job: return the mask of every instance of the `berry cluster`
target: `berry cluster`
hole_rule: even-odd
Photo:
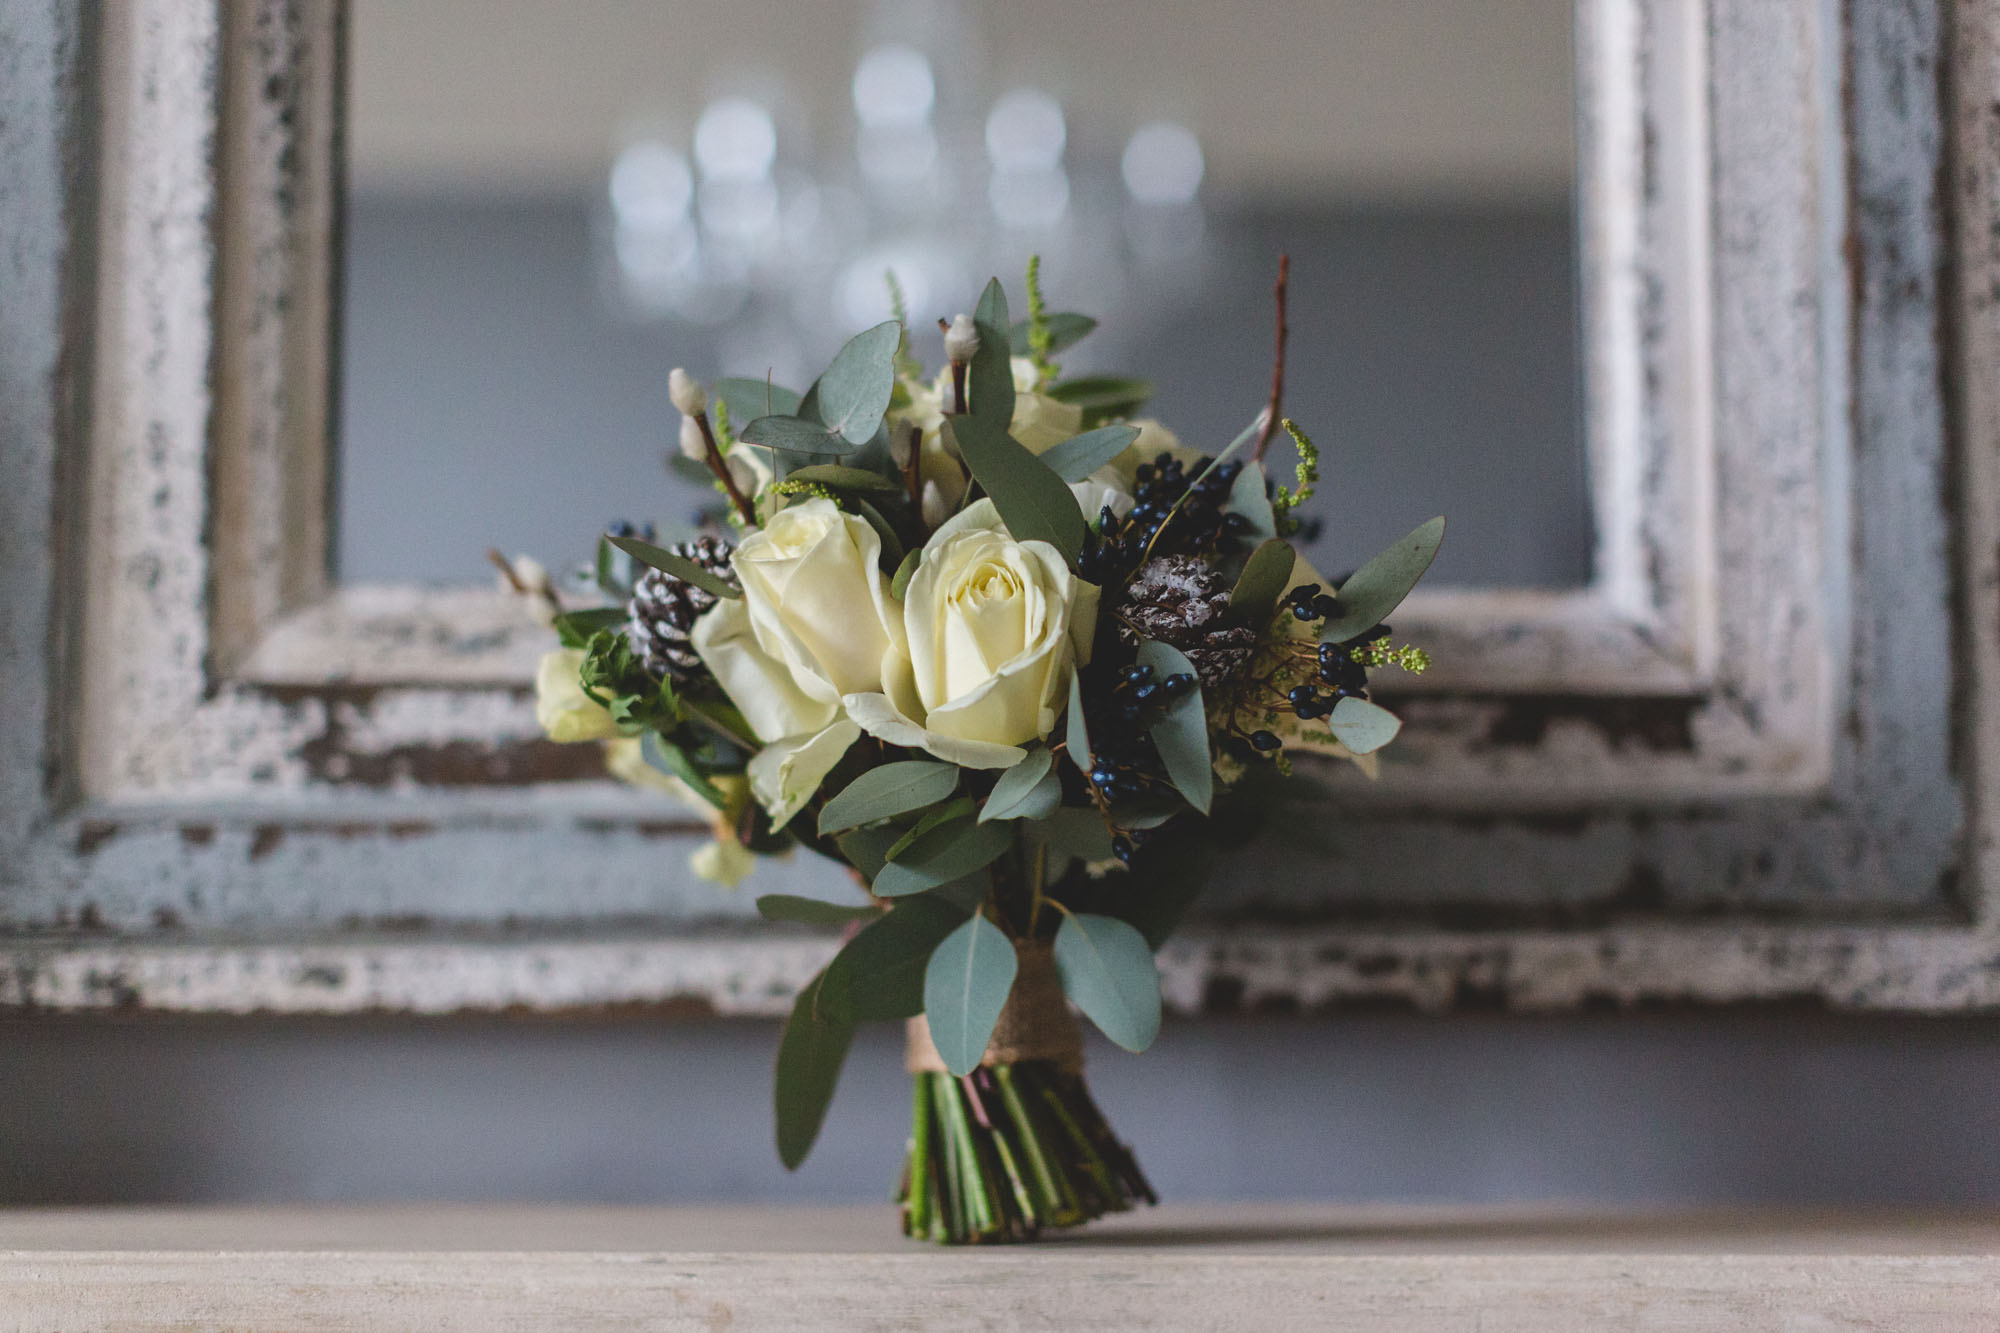
[[[1157,679],[1154,667],[1140,664],[1123,668],[1110,691],[1089,713],[1092,764],[1088,777],[1095,792],[1106,803],[1143,795],[1159,778],[1158,758],[1146,734],[1166,708],[1196,688],[1195,676],[1178,671]],[[1135,846],[1131,837],[1122,834],[1114,839],[1114,852],[1121,861],[1129,861]]]
[[[1242,466],[1232,461],[1210,468],[1207,457],[1188,465],[1167,452],[1135,470],[1134,506],[1121,520],[1108,505],[1101,513],[1097,527],[1079,562],[1083,577],[1104,587],[1120,584],[1151,555],[1228,553],[1240,547],[1239,537],[1250,525],[1244,515],[1223,511]],[[1199,480],[1191,483],[1190,466],[1200,475]]]
[[[1391,636],[1391,627],[1382,623],[1347,643],[1318,643],[1315,678],[1292,687],[1284,694],[1285,703],[1299,720],[1310,721],[1330,716],[1340,700],[1352,697],[1365,698],[1368,687],[1367,660],[1374,656],[1369,646]],[[1339,600],[1314,583],[1293,587],[1284,600],[1299,621],[1325,620],[1340,614]],[[1282,740],[1272,731],[1260,730],[1249,735],[1250,746],[1258,752],[1271,753],[1281,748]]]

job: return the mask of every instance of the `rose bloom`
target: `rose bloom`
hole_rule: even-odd
[[[1045,541],[1018,542],[1008,535],[990,499],[980,501],[939,528],[927,544],[906,591],[902,615],[906,650],[891,661],[884,692],[848,696],[848,713],[869,732],[894,744],[918,747],[964,767],[1007,768],[1024,756],[1022,745],[1048,735],[1066,701],[1075,665],[1088,660],[1099,590],[1070,571],[1060,553]]]

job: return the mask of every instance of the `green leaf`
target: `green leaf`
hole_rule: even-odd
[[[909,551],[897,568],[891,582],[892,597],[899,602],[903,600],[909,583],[921,561],[923,552],[920,548]]]
[[[888,861],[896,861],[921,837],[946,822],[962,819],[973,814],[977,808],[977,802],[970,796],[959,796],[930,809],[886,851],[885,856]]]
[[[980,344],[970,363],[967,376],[968,408],[971,414],[1004,434],[1010,425],[1014,407],[1015,393],[1011,363],[1010,323],[1004,291],[997,277],[990,280],[975,309],[974,321]],[[1017,540],[1027,539],[1016,533]]]
[[[739,590],[703,566],[638,538],[606,537],[608,542],[640,562],[725,599],[737,599],[742,596]]]
[[[938,944],[967,919],[972,909],[955,905],[940,894],[928,893],[899,899],[891,909],[858,931],[844,946],[829,969],[839,974],[850,1012],[857,1021],[897,1021],[923,1013],[925,976],[928,960]]]
[[[1245,464],[1232,485],[1228,506],[1230,510],[1243,516],[1250,525],[1242,535],[1262,540],[1277,536],[1276,520],[1266,489],[1266,477],[1260,463],[1252,461]]]
[[[630,559],[612,545],[609,537],[600,537],[597,548],[594,569],[595,583],[600,592],[609,597],[622,600],[629,597],[633,580]]]
[[[815,483],[836,490],[876,493],[901,493],[901,484],[871,470],[837,464],[817,464],[795,470],[788,474],[787,480]]]
[[[740,710],[725,699],[684,698],[682,703],[691,715],[697,716],[747,751],[753,752],[760,748],[760,744]]]
[[[1098,321],[1092,317],[1072,312],[1051,312],[1044,316],[1049,336],[1049,350],[1051,354],[1059,353],[1074,345],[1098,327]],[[1028,338],[1029,321],[1024,319],[1013,323],[1009,346],[1025,350],[1030,346]]]
[[[1051,543],[1073,567],[1083,544],[1086,524],[1075,499],[1063,479],[1003,429],[980,417],[947,416],[942,424],[948,441],[963,456],[977,481],[990,495],[1010,535],[1017,541],[1043,540]]]
[[[710,396],[721,398],[726,404],[731,422],[748,422],[764,416],[790,416],[798,414],[801,396],[795,391],[758,379],[732,377],[715,380],[709,387]]]
[[[1069,700],[1066,725],[1066,749],[1071,761],[1079,771],[1087,775],[1094,764],[1087,729],[1087,721],[1081,696],[1080,673],[1072,670],[1069,688]]]
[[[1321,640],[1336,643],[1352,639],[1379,624],[1394,611],[1428,569],[1442,541],[1446,521],[1441,515],[1422,525],[1366,563],[1340,587],[1336,595],[1339,605],[1339,613],[1323,622]]]
[[[817,383],[817,405],[821,423],[855,447],[867,443],[880,427],[894,388],[894,359],[903,332],[900,324],[892,319],[859,333],[847,341]]]
[[[944,938],[930,956],[925,975],[924,1008],[932,1039],[950,1072],[961,1077],[978,1067],[1019,968],[1013,946],[1007,936],[983,916],[975,915]]]
[[[1039,747],[1030,750],[1024,760],[1002,773],[977,816],[980,823],[1003,819],[1043,819],[1060,805],[1062,793],[1060,776],[1053,770],[1053,752]]]
[[[842,503],[867,522],[880,538],[883,559],[893,567],[900,564],[905,557],[905,550],[900,536],[882,512],[866,500],[851,494],[842,497]]]
[[[920,838],[897,859],[886,863],[873,881],[872,892],[881,897],[903,896],[938,887],[978,871],[992,863],[1011,846],[1012,834],[1005,824],[979,824],[968,816],[935,827]]]
[[[1297,555],[1290,544],[1274,538],[1261,544],[1250,556],[1230,596],[1231,614],[1243,623],[1261,632],[1275,614],[1280,599],[1288,587]]]
[[[1340,699],[1326,723],[1337,739],[1349,750],[1358,755],[1372,753],[1392,741],[1401,729],[1401,722],[1393,713],[1369,701],[1356,697]]]
[[[1053,947],[1054,959],[1064,992],[1115,1044],[1135,1053],[1143,1052],[1157,1036],[1161,1021],[1161,998],[1158,974],[1152,951],[1144,936],[1131,925],[1112,917],[1088,914],[1066,914],[1057,932]]]
[[[1142,379],[1104,376],[1071,378],[1052,386],[1048,391],[1049,396],[1084,409],[1087,420],[1100,420],[1121,416],[1128,416],[1139,409],[1153,394],[1153,384]]]
[[[709,488],[715,480],[713,472],[704,462],[689,458],[675,450],[667,459],[668,469],[675,475],[695,486],[704,489]]]
[[[932,761],[909,760],[884,764],[862,773],[828,801],[820,812],[818,827],[822,836],[927,807],[950,796],[957,786],[959,770],[954,765]]]
[[[563,648],[584,648],[597,632],[616,628],[624,624],[628,618],[628,611],[621,606],[584,609],[560,614],[554,618],[553,624]]]
[[[1057,473],[1065,483],[1079,483],[1117,457],[1139,437],[1139,428],[1130,425],[1118,424],[1087,431],[1053,447],[1040,456],[1044,465]]]
[[[1050,851],[1049,876],[1053,879],[1059,877],[1073,859],[1096,864],[1113,858],[1112,834],[1095,808],[1060,807],[1047,818],[1033,825],[1033,829]]]
[[[739,431],[739,439],[743,442],[798,454],[817,456],[847,454],[866,441],[850,442],[841,435],[796,417],[772,415],[752,419]]]
[[[886,862],[886,851],[900,836],[901,830],[895,823],[854,829],[839,835],[834,839],[842,857],[862,875],[865,881],[871,884]]]
[[[727,807],[727,800],[713,782],[695,766],[683,749],[654,732],[648,731],[640,737],[640,755],[651,768],[681,780],[703,800],[719,812]]]
[[[830,969],[823,969],[799,994],[780,1040],[774,1084],[774,1100],[778,1153],[786,1169],[796,1169],[810,1152],[832,1097],[852,1039],[853,1026],[842,1005],[820,1003]]]
[[[757,910],[766,920],[814,925],[842,925],[859,920],[871,920],[881,915],[880,909],[872,904],[844,905],[799,895],[781,894],[765,894],[756,899]]]
[[[1213,796],[1213,774],[1206,714],[1198,680],[1194,688],[1173,703],[1149,731],[1173,785],[1201,813],[1208,814]],[[1193,665],[1179,650],[1158,641],[1142,641],[1137,652],[1138,663],[1153,667],[1156,680],[1178,671],[1196,675]]]

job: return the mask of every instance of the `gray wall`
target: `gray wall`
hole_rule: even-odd
[[[1154,1050],[1137,1058],[1096,1045],[1089,1074],[1100,1100],[1168,1199],[1499,1201],[1562,1199],[1614,1203],[2000,1203],[2000,1022],[1736,1012],[1544,1018],[1370,1016],[1334,1020],[1256,1019],[1168,1024]],[[768,1107],[773,1025],[719,1022],[176,1022],[151,1019],[0,1023],[0,1201],[500,1199],[811,1202],[884,1201],[899,1169],[909,1103],[898,1033],[880,1025],[863,1031],[815,1155],[792,1177],[775,1162]]]

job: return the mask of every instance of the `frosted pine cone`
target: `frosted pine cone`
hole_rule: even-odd
[[[702,664],[689,639],[695,620],[718,602],[712,593],[659,570],[647,569],[636,583],[629,607],[629,638],[648,670],[657,676],[684,679],[703,671]],[[734,586],[738,582],[729,562],[731,548],[717,538],[705,536],[669,548],[671,553],[698,564]]]
[[[1182,651],[1194,666],[1204,689],[1213,689],[1227,682],[1245,667],[1256,650],[1257,634],[1252,628],[1228,622],[1229,590],[1215,570],[1193,556],[1175,555],[1155,558],[1142,567],[1126,590],[1127,602],[1118,612],[1131,636],[1162,641]]]

